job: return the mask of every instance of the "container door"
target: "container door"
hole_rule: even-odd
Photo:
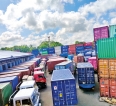
[[[78,83],[81,84],[86,84],[86,72],[85,68],[78,68]]]
[[[61,81],[56,81],[58,82],[53,82],[52,91],[54,104],[56,106],[63,106],[65,103],[64,93],[63,82]]]
[[[92,68],[86,68],[86,76],[87,82],[85,83],[90,84],[94,84],[95,82],[94,73],[94,69]]]

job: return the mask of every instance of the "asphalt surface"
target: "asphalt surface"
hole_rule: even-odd
[[[99,93],[99,84],[97,79],[97,75],[95,73],[96,85],[94,90],[83,90],[78,87],[78,84],[77,75],[75,76],[77,84],[76,82],[77,87],[76,85],[77,91],[78,103],[79,104],[75,106],[110,106],[110,104],[104,102],[100,102],[99,99],[100,94]],[[52,99],[51,85],[50,81],[51,79],[51,75],[47,73],[46,75],[47,81],[47,88],[40,91],[41,94],[42,106],[53,106]]]

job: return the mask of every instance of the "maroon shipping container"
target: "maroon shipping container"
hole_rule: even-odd
[[[94,35],[94,41],[97,41],[98,39],[107,38],[109,37],[109,30],[108,26],[104,26],[104,27],[95,28],[93,29]]]
[[[64,58],[59,58],[55,59],[51,59],[47,61],[47,65],[48,71],[49,73],[53,73],[51,72],[56,68],[54,68],[56,64],[60,63],[64,61],[66,61],[66,59]]]
[[[18,76],[20,82],[22,79],[22,73],[21,72],[19,73],[14,73],[8,74],[0,75],[0,78],[3,78],[13,76]]]
[[[110,97],[110,92],[109,87],[110,89],[109,79],[105,78],[100,78],[100,96],[103,97]]]
[[[84,43],[84,46],[93,46],[93,43],[91,42],[86,42],[88,43]]]
[[[84,62],[84,56],[74,56],[73,61],[76,63]]]

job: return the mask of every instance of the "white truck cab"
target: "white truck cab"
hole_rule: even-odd
[[[39,93],[34,89],[36,88],[30,88],[28,89],[23,89],[19,90],[17,94],[14,96],[13,101],[13,106],[41,106],[40,100],[40,96]]]
[[[38,86],[37,86],[35,81],[33,80],[28,81],[22,82],[22,83],[19,88],[19,89],[23,89],[34,88],[38,91],[39,91]]]

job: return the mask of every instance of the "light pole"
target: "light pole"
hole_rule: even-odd
[[[50,47],[50,36],[48,36],[48,47]]]

